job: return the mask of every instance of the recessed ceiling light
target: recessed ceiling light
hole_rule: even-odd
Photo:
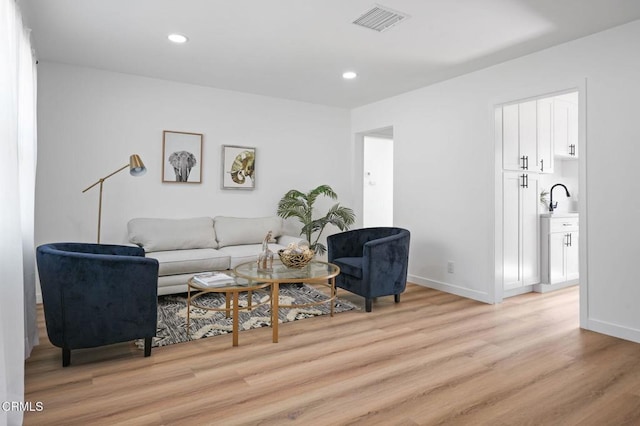
[[[176,34],[172,34],[168,35],[168,39],[173,42],[181,44],[187,42],[188,40],[189,39],[185,36],[184,35],[175,33]]]
[[[346,71],[348,72],[344,72],[342,76],[345,79],[353,79],[357,77],[357,73],[356,73],[352,71]]]

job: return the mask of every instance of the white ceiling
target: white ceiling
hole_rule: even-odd
[[[640,0],[380,0],[379,4],[410,15],[409,19],[381,34],[350,23],[375,4],[375,0],[18,0],[27,25],[33,29],[33,39],[39,59],[289,99],[348,108],[363,105],[533,52],[640,18]],[[171,32],[185,33],[191,41],[183,45],[175,45],[165,38]],[[360,76],[350,82],[340,78],[344,70],[355,70]]]

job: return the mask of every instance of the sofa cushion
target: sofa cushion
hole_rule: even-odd
[[[182,250],[160,251],[148,253],[146,257],[151,258],[156,258],[159,262],[159,268],[158,275],[162,276],[220,270],[225,270],[229,268],[229,263],[230,259],[228,255],[215,249],[190,249],[186,250]]]
[[[274,239],[282,234],[282,218],[276,216],[259,218],[242,218],[218,216],[214,218],[214,224],[215,232],[219,248],[230,246],[250,244],[260,244],[270,230]]]
[[[128,224],[129,241],[144,248],[145,252],[209,248],[216,249],[217,245],[212,219],[208,217],[177,219],[139,218],[131,219]]]
[[[229,269],[233,269],[238,265],[245,262],[256,261],[258,256],[262,249],[262,244],[254,244],[250,245],[229,246],[219,249],[219,251],[229,256],[230,260]],[[277,251],[286,247],[276,244],[269,244],[269,248],[273,251],[275,260],[279,259]]]
[[[340,267],[341,273],[355,277],[362,280],[363,257],[343,257],[335,259],[331,262]]]

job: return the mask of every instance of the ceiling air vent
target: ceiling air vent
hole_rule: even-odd
[[[355,24],[378,32],[382,32],[399,23],[409,18],[409,15],[396,11],[380,5],[376,4],[372,8],[361,15],[361,16],[352,22]]]

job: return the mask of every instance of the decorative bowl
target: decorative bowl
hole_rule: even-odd
[[[284,265],[290,268],[301,268],[307,265],[313,258],[314,254],[314,250],[306,250],[300,253],[286,253],[284,249],[278,251],[279,257]]]

